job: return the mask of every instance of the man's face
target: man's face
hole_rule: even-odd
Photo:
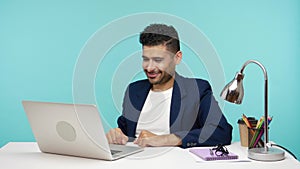
[[[170,80],[171,80],[175,73],[175,69],[176,65],[180,62],[181,58],[181,52],[177,52],[176,54],[169,52],[164,45],[159,45],[155,46],[143,46],[143,61],[142,65],[145,73],[148,78],[149,82],[154,85],[161,86],[167,85]],[[178,55],[177,57],[178,53],[180,53],[179,56]]]

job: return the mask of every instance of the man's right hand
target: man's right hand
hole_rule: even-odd
[[[107,133],[106,134],[107,139],[110,145],[111,144],[123,144],[123,145],[127,143],[128,141],[128,137],[122,132],[120,128],[116,128],[112,129]]]

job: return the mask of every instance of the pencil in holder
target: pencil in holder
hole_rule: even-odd
[[[258,128],[248,128],[248,147],[249,149],[253,148],[262,147],[264,146],[264,143],[261,138],[262,138],[264,131],[264,129],[262,128],[256,129]]]

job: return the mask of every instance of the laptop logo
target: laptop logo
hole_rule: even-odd
[[[70,142],[75,141],[76,137],[76,132],[73,126],[69,123],[65,121],[59,121],[56,125],[56,130],[58,134],[63,140],[68,141]]]

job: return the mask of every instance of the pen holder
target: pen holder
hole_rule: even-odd
[[[238,122],[239,127],[240,139],[241,146],[248,147],[249,147],[254,134],[256,129],[252,129],[248,128],[244,121],[241,119],[239,119]],[[248,117],[248,121],[250,122],[252,126],[255,126],[257,122],[257,120],[256,119],[252,117]]]

